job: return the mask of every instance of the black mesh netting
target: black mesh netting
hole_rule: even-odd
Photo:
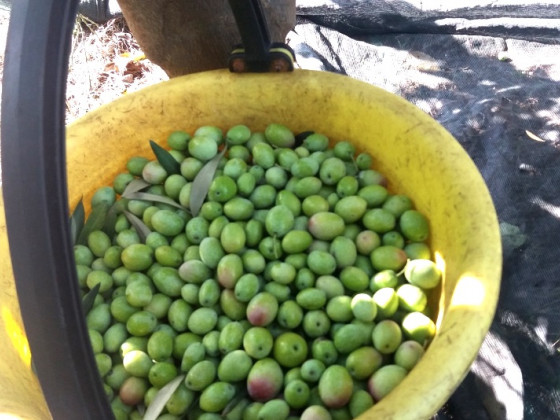
[[[500,298],[494,322],[469,375],[437,415],[436,419],[560,419],[560,366],[557,342],[560,338],[560,326],[556,314],[560,305],[560,193],[560,5],[557,0],[468,0],[441,1],[435,0],[297,0],[298,23],[288,37],[289,44],[295,49],[299,67],[340,73],[370,83],[402,96],[428,113],[450,131],[472,157],[488,185],[498,213],[504,246],[503,274]],[[83,0],[83,4],[102,4],[105,16],[108,1]]]
[[[301,67],[336,72],[371,83],[402,96],[431,115],[455,136],[476,163],[490,189],[497,211],[503,236],[504,253],[502,287],[495,320],[469,375],[436,417],[440,419],[555,419],[560,417],[559,358],[556,342],[560,337],[560,325],[556,316],[560,302],[560,271],[558,242],[560,235],[560,7],[544,2],[470,2],[471,7],[445,6],[446,2],[429,2],[433,7],[422,10],[418,1],[302,1],[298,11],[298,24],[289,38]]]

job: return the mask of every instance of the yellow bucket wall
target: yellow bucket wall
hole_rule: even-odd
[[[49,419],[50,415],[45,402],[37,379],[31,368],[31,356],[20,313],[9,253],[3,202],[3,197],[0,189],[0,350],[0,420],[38,420]]]
[[[111,183],[115,175],[124,171],[127,159],[137,154],[153,158],[148,139],[164,144],[170,132],[180,129],[190,132],[202,125],[216,125],[225,130],[236,124],[245,124],[255,130],[263,130],[268,123],[275,122],[287,125],[295,132],[310,130],[323,133],[334,140],[351,140],[359,150],[369,151],[374,159],[374,168],[388,177],[390,190],[410,195],[418,209],[429,217],[432,231],[431,244],[437,262],[445,272],[441,295],[435,297],[438,332],[422,360],[393,392],[359,419],[427,419],[442,406],[465,376],[478,351],[493,318],[498,298],[502,264],[500,239],[496,214],[486,186],[476,167],[455,139],[429,116],[401,98],[359,81],[326,72],[300,71],[287,74],[252,74],[238,75],[218,70],[173,79],[125,96],[88,114],[67,128],[67,166],[70,209],[83,195],[86,208],[95,189]],[[26,367],[20,363],[15,375],[2,365],[0,384],[5,387],[6,375],[16,382],[22,378],[35,384],[35,388],[22,386],[25,396],[15,401],[28,401],[20,409],[30,412],[29,401],[36,401],[35,419],[43,418],[47,410],[32,376],[21,374]],[[19,322],[18,307],[13,292],[6,306]],[[2,269],[2,283],[14,290],[9,272]],[[7,253],[4,229],[0,230],[3,262]],[[8,339],[0,334],[2,348]]]

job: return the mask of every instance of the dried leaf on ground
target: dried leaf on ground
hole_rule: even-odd
[[[124,94],[136,91],[144,87],[169,79],[162,69],[147,59],[130,32],[123,18],[116,18],[99,25],[80,15],[77,19],[73,35],[72,46],[69,62],[66,95],[66,122],[69,123],[90,111],[104,104],[115,100]]]

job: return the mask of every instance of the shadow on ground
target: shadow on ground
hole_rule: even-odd
[[[557,341],[560,337],[560,325],[557,314],[560,295],[557,239],[560,234],[560,67],[555,60],[560,54],[560,45],[538,43],[527,40],[468,35],[428,34],[400,34],[347,36],[301,17],[291,39],[302,68],[320,69],[348,75],[397,93],[426,111],[454,135],[471,157],[484,177],[494,201],[503,232],[504,250],[502,287],[496,316],[490,332],[470,373],[447,404],[437,415],[438,419],[539,419],[560,417],[559,371],[560,363]],[[309,17],[315,21],[332,24],[328,19]]]

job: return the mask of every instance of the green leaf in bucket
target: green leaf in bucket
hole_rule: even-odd
[[[76,244],[80,244],[85,245],[88,237],[90,233],[94,231],[103,229],[109,208],[110,206],[105,202],[100,202],[92,208],[91,212],[79,234],[77,239]]]
[[[224,155],[228,147],[224,147],[221,152],[214,157],[203,166],[194,179],[193,182],[190,195],[190,209],[192,216],[196,217],[206,198],[211,184],[221,159]]]
[[[173,394],[177,389],[179,387],[185,376],[186,375],[180,375],[168,383],[159,390],[150,404],[147,409],[144,415],[143,420],[156,420]]]
[[[141,179],[134,179],[128,184],[122,193],[121,196],[126,198],[128,194],[134,193],[142,190],[152,185]]]
[[[109,237],[113,237],[115,234],[115,227],[117,216],[125,210],[127,205],[128,199],[120,199],[115,202],[108,210],[103,228],[103,230]]]
[[[245,388],[240,388],[236,394],[236,395],[226,406],[222,411],[220,415],[224,418],[228,418],[228,414],[239,404],[244,400],[246,401],[246,405],[250,404],[249,403],[247,399],[248,393]]]
[[[141,241],[145,243],[147,237],[151,232],[151,231],[143,222],[143,221],[133,214],[128,211],[124,211],[123,213],[136,230],[141,240]]]
[[[96,297],[97,297],[100,287],[100,283],[98,283],[83,297],[82,302],[82,306],[84,313],[85,314],[86,314],[90,311],[93,306]]]
[[[150,145],[158,161],[168,174],[180,174],[180,164],[173,157],[169,152],[160,146],[152,140],[150,140]]]
[[[296,147],[301,146],[306,138],[315,133],[312,131],[305,131],[295,135],[295,143],[294,147]]]
[[[71,235],[73,244],[76,244],[81,231],[83,228],[85,221],[85,212],[83,204],[83,199],[80,200],[74,209],[71,215],[70,220]]]
[[[167,204],[175,207],[180,209],[188,211],[187,209],[172,199],[168,197],[160,195],[148,193],[140,192],[129,193],[125,198],[132,199],[157,202]]]

